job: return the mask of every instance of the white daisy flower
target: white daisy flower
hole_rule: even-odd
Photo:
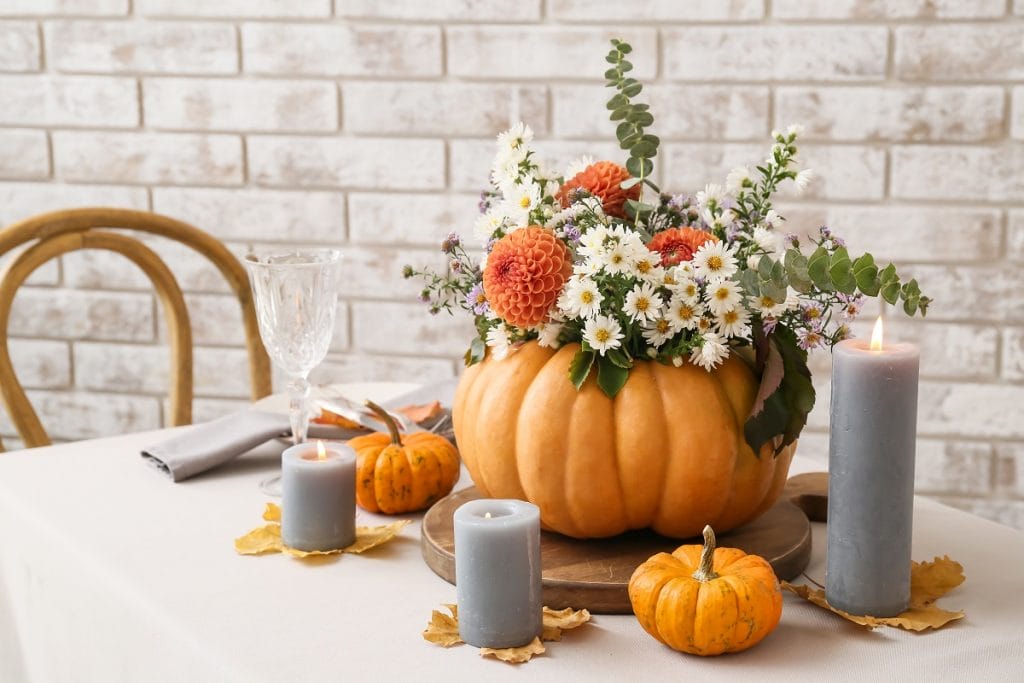
[[[764,251],[770,253],[775,253],[779,246],[779,235],[772,230],[759,226],[754,229],[753,234],[753,238],[756,244]]]
[[[598,225],[589,229],[581,235],[577,251],[582,255],[589,258],[597,257],[604,253],[605,243],[608,236],[608,229],[602,225]]]
[[[703,306],[697,302],[686,299],[676,294],[670,301],[668,305],[665,317],[677,332],[679,331],[696,329],[703,314]]]
[[[624,309],[632,321],[645,322],[652,321],[659,316],[664,303],[660,296],[655,290],[650,283],[645,282],[636,286],[625,296]]]
[[[642,334],[645,340],[652,346],[656,348],[660,347],[675,335],[676,331],[670,321],[664,317],[660,317],[642,328]]]
[[[751,254],[747,259],[747,270],[755,270],[759,267],[760,260],[763,254]]]
[[[793,181],[796,187],[798,193],[802,194],[807,188],[816,175],[812,169],[804,169],[799,171]]]
[[[726,181],[726,190],[734,195],[744,188],[744,182],[751,179],[749,168],[745,166],[739,166],[732,169],[727,176]]]
[[[584,261],[574,264],[573,269],[573,274],[591,277],[596,275],[601,271],[603,264],[599,258],[586,258]]]
[[[765,214],[764,221],[765,224],[771,227],[778,227],[783,221],[782,217],[773,209],[769,209],[769,211]]]
[[[584,155],[570,162],[566,169],[564,176],[566,180],[571,179],[579,173],[595,163],[594,157],[589,155]]]
[[[603,298],[595,281],[585,277],[573,276],[570,280],[564,292],[565,297],[564,306],[560,301],[560,309],[576,317],[587,318],[598,315]]]
[[[583,338],[591,348],[597,351],[603,356],[608,350],[620,347],[623,336],[620,324],[611,316],[599,315],[586,321],[583,332]]]
[[[628,273],[633,265],[630,251],[625,245],[614,243],[609,246],[601,257],[604,269],[607,273]]]
[[[486,244],[493,236],[496,231],[505,225],[505,217],[500,211],[492,210],[484,214],[479,215],[476,220],[474,226],[474,236],[478,239],[481,244]]]
[[[633,270],[636,276],[646,281],[659,285],[665,284],[665,279],[666,275],[665,270],[659,263],[660,259],[656,255],[644,249],[645,253],[634,254]]]
[[[502,212],[506,215],[513,226],[520,227],[528,224],[530,212],[540,204],[542,195],[541,188],[537,183],[531,181],[526,183],[514,185],[506,189],[503,201],[500,206]]]
[[[788,299],[781,302],[776,301],[768,295],[763,294],[752,300],[753,308],[765,318],[776,318],[790,308],[790,304]]]
[[[704,190],[697,192],[696,199],[698,206],[702,208],[709,206],[713,202],[717,205],[721,205],[724,195],[722,185],[711,183],[705,186]]]
[[[533,139],[534,134],[531,128],[522,122],[518,122],[506,131],[497,135],[497,153],[495,159],[494,167],[505,166],[511,163],[517,164],[525,158],[529,150],[528,146]]]
[[[735,281],[723,278],[714,280],[708,283],[705,293],[705,300],[710,311],[716,315],[720,315],[724,312],[737,306],[742,301],[742,293],[739,285]]]
[[[795,136],[799,137],[804,131],[804,126],[800,124],[792,124],[787,127],[787,136]]]
[[[555,322],[547,322],[541,324],[538,328],[538,344],[542,347],[559,349],[559,336],[563,328],[562,324]]]
[[[745,338],[749,336],[751,329],[749,324],[750,318],[750,314],[748,310],[740,305],[736,307],[723,312],[717,316],[717,325],[719,334],[728,337],[734,337]]]
[[[505,324],[502,323],[488,330],[486,338],[486,345],[491,348],[493,358],[497,360],[502,360],[507,356],[511,343],[510,334]]]
[[[736,246],[728,247],[724,242],[710,241],[702,244],[694,255],[693,264],[696,275],[707,279],[728,277],[734,274],[738,268],[735,257]]]
[[[728,355],[728,349],[719,335],[714,332],[708,331],[703,336],[702,346],[694,348],[691,352],[691,362],[709,371],[718,366]]]
[[[689,303],[695,303],[699,301],[700,295],[700,289],[696,281],[691,278],[686,278],[681,281],[675,289],[677,295],[681,297]]]

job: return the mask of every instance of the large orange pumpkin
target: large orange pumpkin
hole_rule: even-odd
[[[684,538],[700,534],[706,523],[723,532],[749,522],[769,508],[781,493],[796,444],[787,447],[776,457],[767,443],[757,458],[744,439],[743,425],[753,403],[758,383],[747,363],[733,355],[711,374],[689,363],[678,368],[649,361],[636,362],[622,391],[612,400],[599,389],[592,375],[578,392],[567,377],[569,363],[580,347],[574,343],[553,351],[530,341],[501,361],[489,358],[467,369],[461,378],[453,405],[453,423],[459,450],[475,484],[485,497],[525,499],[539,506],[544,527],[578,538],[606,537],[646,527],[666,536]]]

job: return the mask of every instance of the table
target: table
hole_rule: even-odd
[[[432,610],[455,600],[455,589],[427,569],[420,556],[418,517],[393,543],[361,556],[342,555],[307,563],[283,556],[243,557],[233,551],[233,539],[258,525],[266,498],[256,484],[275,469],[282,445],[270,443],[217,470],[175,485],[144,464],[138,452],[170,433],[166,430],[0,454],[0,681],[105,681],[542,680],[679,680],[691,675],[705,681],[933,680],[1024,680],[1024,615],[1024,533],[920,498],[915,501],[914,559],[948,554],[965,566],[967,581],[939,603],[968,611],[966,620],[925,636],[886,628],[867,633],[786,593],[781,626],[760,645],[742,654],[703,660],[673,652],[645,634],[632,616],[601,615],[548,648],[548,653],[518,668],[486,658],[467,645],[445,650],[420,638]],[[824,525],[815,524],[810,576],[824,580]],[[818,462],[797,456],[791,472],[820,470]],[[380,524],[387,519],[360,511],[359,524]],[[471,483],[464,472],[459,487]]]

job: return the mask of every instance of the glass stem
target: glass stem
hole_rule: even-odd
[[[306,441],[308,426],[308,399],[310,391],[310,384],[305,376],[290,378],[287,386],[289,398],[289,412],[294,444],[299,444]]]

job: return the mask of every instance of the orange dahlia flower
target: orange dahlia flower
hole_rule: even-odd
[[[551,231],[535,224],[508,234],[495,243],[487,261],[483,276],[484,292],[491,308],[508,323],[523,328],[539,324],[546,318],[572,271],[571,255],[563,242],[556,238]]]
[[[647,246],[650,251],[655,251],[661,254],[661,265],[666,266],[676,265],[682,262],[691,260],[694,254],[703,243],[710,241],[718,241],[717,237],[705,231],[686,227],[682,228],[672,228],[656,234]]]
[[[621,190],[621,183],[632,177],[624,167],[609,161],[599,161],[589,166],[566,182],[559,191],[559,201],[563,207],[568,207],[572,191],[581,188],[600,198],[604,212],[609,216],[625,218],[624,204],[627,199],[637,200],[640,195],[640,185],[635,185],[627,190]]]

